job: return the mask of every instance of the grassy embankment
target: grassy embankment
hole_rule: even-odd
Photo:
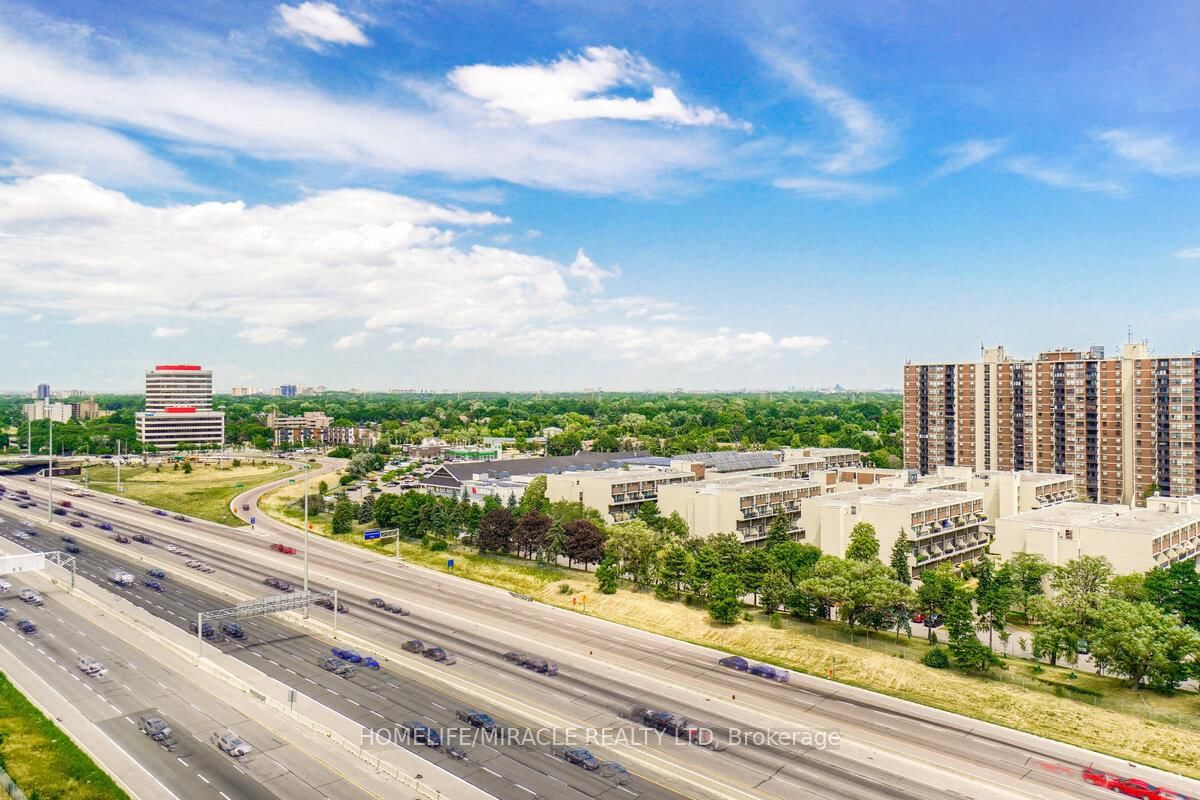
[[[240,466],[193,463],[191,473],[186,473],[181,464],[177,470],[170,464],[154,467],[121,467],[122,496],[173,512],[234,526],[244,525],[229,509],[232,499],[247,489],[284,477],[295,470],[295,466],[279,462],[259,460],[255,462],[242,461]],[[88,468],[88,488],[116,495],[116,468],[107,465]]]
[[[432,552],[418,543],[401,542],[401,556],[414,563],[534,597],[541,602],[827,678],[1200,779],[1200,696],[1189,691],[1167,696],[1144,690],[1135,694],[1117,679],[1042,665],[1040,671],[1027,659],[1005,659],[1007,668],[984,677],[925,667],[919,661],[928,648],[923,626],[896,642],[892,633],[851,635],[836,623],[811,624],[785,617],[777,628],[760,611],[735,626],[714,625],[703,610],[678,602],[660,602],[650,593],[623,588],[613,595],[599,594],[593,575],[557,567],[540,568],[522,559],[476,554],[473,550],[455,547],[448,552]],[[302,495],[299,488],[291,486],[268,494],[259,506],[270,515],[299,527],[300,511],[291,505]],[[361,541],[362,524],[345,541],[392,555],[394,544],[372,545]],[[315,533],[330,536],[330,514],[309,516]],[[447,557],[455,558],[454,570],[447,569]],[[570,584],[570,593],[560,593],[562,583]],[[324,478],[335,485],[337,476]]]
[[[4,675],[0,673],[0,764],[29,798],[40,800],[129,800],[127,794],[59,729],[33,705]]]

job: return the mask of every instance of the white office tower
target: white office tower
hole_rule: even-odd
[[[139,440],[144,444],[156,446],[159,450],[175,450],[181,444],[204,446],[219,446],[224,443],[225,421],[224,411],[212,411],[212,372],[197,365],[159,365],[145,374],[145,411],[136,415]]]

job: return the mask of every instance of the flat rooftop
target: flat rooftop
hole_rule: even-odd
[[[979,500],[983,498],[982,493],[977,492],[906,486],[907,487],[873,487],[825,496],[831,502],[839,502],[848,504],[889,506],[917,510]]]
[[[996,477],[1002,477],[1007,475],[1016,474],[1022,483],[1045,484],[1067,481],[1074,482],[1074,477],[1068,474],[1044,473],[1029,471],[1023,471],[1009,472],[1001,470],[983,470],[974,472],[974,477],[986,479]]]
[[[699,482],[693,485],[699,493],[712,495],[719,494],[735,494],[740,495],[773,493],[820,487],[819,483],[805,479],[746,476],[741,478],[725,478]]]
[[[629,481],[658,480],[675,477],[694,477],[694,473],[685,469],[667,469],[648,466],[638,466],[627,469],[618,467],[593,470],[578,470],[559,473],[563,476],[583,478],[583,479],[614,480],[620,482]]]
[[[1101,505],[1069,501],[1004,518],[1010,521],[1050,528],[1091,528],[1121,532],[1154,535],[1200,521],[1200,513],[1178,513],[1173,510],[1157,510],[1119,505]]]

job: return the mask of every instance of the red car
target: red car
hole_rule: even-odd
[[[279,543],[272,543],[271,549],[284,554],[296,554],[296,548]]]
[[[1084,770],[1083,777],[1085,781],[1100,788],[1107,789],[1127,797],[1137,798],[1141,800],[1176,800],[1188,797],[1167,789],[1161,789],[1139,779],[1128,779],[1108,774],[1098,770],[1089,768]]]

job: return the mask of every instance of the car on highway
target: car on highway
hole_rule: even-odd
[[[491,732],[496,726],[495,720],[486,713],[477,710],[469,709],[460,709],[456,711],[456,718],[467,723],[472,726]]]
[[[317,605],[328,610],[334,610],[333,601],[328,598],[322,598],[321,600],[315,601],[315,605]],[[338,601],[337,608],[337,613],[348,613],[347,607],[342,603]]]
[[[529,658],[528,654],[518,651],[509,651],[504,654],[503,658],[507,661],[514,664],[521,665]]]
[[[389,603],[384,606],[382,610],[400,616],[409,616],[411,612],[401,606]]]
[[[246,512],[250,510],[250,504],[248,503],[243,503],[242,506],[242,511]]]
[[[151,568],[146,570],[146,574],[153,578],[162,580],[166,578],[166,573],[164,570],[156,568]]]
[[[37,625],[30,620],[26,619],[21,619],[16,624],[17,629],[23,634],[30,635],[37,632]]]
[[[335,647],[330,649],[333,656],[352,663],[356,664],[360,663],[363,659],[361,655],[354,651]]]
[[[405,641],[401,646],[403,650],[414,653],[421,653],[424,649],[424,645],[422,641],[414,639],[412,640]]]
[[[154,514],[160,516],[168,516],[168,512],[162,509],[156,509],[152,509]]]
[[[730,656],[719,659],[718,663],[720,666],[740,671],[747,671],[750,665],[746,659],[740,656]]]
[[[8,592],[12,590],[12,584],[6,580],[0,578],[0,592]]]
[[[788,671],[771,665],[758,663],[753,665],[748,669],[749,674],[781,682],[786,682],[790,679]]]
[[[583,748],[572,747],[566,748],[563,752],[563,757],[570,763],[581,766],[590,771],[599,769],[601,761],[589,751]]]
[[[447,653],[444,648],[436,646],[424,648],[422,655],[425,657],[435,661],[443,661],[447,658]]]
[[[673,712],[642,707],[638,707],[631,710],[629,717],[649,727],[664,733],[716,751],[725,750],[727,746],[714,737],[711,730],[691,721],[687,718]]]
[[[65,535],[60,537],[61,541],[69,544],[73,544],[77,542],[76,538],[69,535]]]
[[[440,734],[435,730],[424,724],[414,721],[409,721],[404,724],[404,728],[412,738],[413,742],[431,747],[440,747],[442,742]]]
[[[144,534],[138,533],[140,534],[136,534],[132,537],[134,541],[145,544],[152,544],[152,538]]]
[[[71,508],[73,504],[71,501],[60,501],[59,506],[65,509]],[[28,493],[23,491],[23,493]]]
[[[377,598],[371,598],[368,602],[369,605],[376,608],[383,608],[387,605],[385,601],[381,598],[375,597]]]
[[[128,537],[122,534],[117,534],[113,539],[118,543],[126,544],[131,541]]]
[[[8,618],[10,611],[6,606],[0,606],[0,621],[6,620]]]
[[[270,548],[279,553],[292,555],[297,553],[296,547],[285,545],[281,543],[273,543]]]
[[[558,665],[539,657],[530,657],[521,665],[525,668],[538,673],[552,676],[558,674]]]
[[[192,569],[198,568],[201,564],[200,560],[194,559],[190,559],[185,562],[185,566]]]
[[[213,738],[214,744],[223,752],[233,757],[242,757],[253,751],[253,748],[240,737],[228,730],[223,733],[214,733]]]
[[[140,717],[139,726],[143,733],[156,741],[162,741],[168,738],[172,735],[172,730],[168,724],[160,718],[156,717]]]
[[[182,553],[182,549],[177,546],[173,544],[168,544],[165,548],[168,552],[174,554],[178,554]]]
[[[90,518],[91,515],[87,512],[83,510],[77,510],[73,513],[78,517],[83,518]]]
[[[113,531],[113,526],[107,522],[102,521],[96,523],[96,527],[101,530],[109,531]]]
[[[197,569],[201,572],[208,574],[214,573],[216,569],[206,563],[201,563]]]
[[[220,626],[223,633],[226,635],[236,639],[244,638],[246,634],[243,628],[236,622],[231,621],[227,622],[222,622]]]
[[[207,622],[203,624],[202,636],[206,638],[214,637],[215,631],[212,625]],[[196,621],[189,621],[189,628],[193,634],[197,632],[197,625]]]
[[[372,669],[377,670],[381,668],[381,666],[377,659],[371,656],[366,656],[362,658],[361,666]]]
[[[161,583],[157,580],[151,579],[147,579],[142,582],[145,587],[158,592],[162,592],[164,589]]]
[[[95,677],[103,677],[107,675],[107,668],[100,662],[94,658],[86,656],[82,656],[77,659],[76,665],[78,669],[88,675]]]
[[[81,550],[79,546],[74,544],[68,544],[63,548],[66,553],[74,555],[78,555],[81,554]]]
[[[17,532],[12,535],[18,540],[23,540],[21,541],[27,540],[30,538],[28,534],[23,532]]]
[[[124,505],[124,502],[117,498],[114,498],[109,501],[113,504],[120,505]]]
[[[76,528],[83,528],[83,523],[78,520],[71,520],[69,523],[70,526]]]
[[[44,605],[44,600],[39,592],[31,588],[26,587],[20,590],[19,595],[22,600],[28,604],[41,606]]]
[[[345,678],[353,677],[356,673],[356,667],[338,658],[329,658],[327,659],[318,659],[318,665],[324,669]]]
[[[68,514],[67,510],[63,508],[56,508],[52,510],[55,515],[64,516]]]
[[[172,517],[178,521],[189,522],[190,520],[188,517],[182,514],[177,514]]]

